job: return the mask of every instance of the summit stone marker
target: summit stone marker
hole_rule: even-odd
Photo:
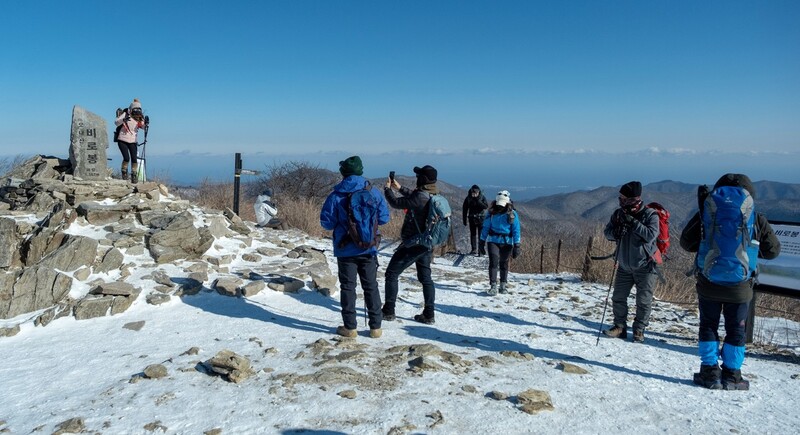
[[[108,135],[105,119],[76,105],[73,109],[69,154],[74,176],[79,179],[88,180],[104,180],[108,177],[107,162]]]

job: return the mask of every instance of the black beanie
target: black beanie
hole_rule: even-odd
[[[363,165],[361,160],[359,156],[352,156],[343,161],[339,161],[341,176],[346,177],[352,175],[357,175],[361,176],[363,173]]]
[[[755,190],[753,185],[751,181],[747,175],[741,174],[728,173],[724,175],[715,183],[714,188],[722,186],[734,186],[743,188],[748,191],[753,199],[755,199]]]
[[[416,175],[417,173],[417,185],[424,185],[429,184],[436,183],[438,174],[437,170],[433,167],[429,165],[426,165],[422,167],[414,167],[413,170]]]
[[[642,192],[642,184],[638,181],[632,181],[625,184],[620,188],[619,192],[627,198],[640,197]]]

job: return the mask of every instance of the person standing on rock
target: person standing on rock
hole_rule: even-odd
[[[341,289],[340,300],[343,323],[336,331],[340,336],[357,337],[356,294],[357,277],[360,280],[369,319],[370,337],[379,338],[382,334],[381,300],[377,279],[377,250],[380,237],[377,226],[387,224],[390,219],[389,210],[383,197],[378,189],[373,189],[367,179],[363,177],[363,165],[359,156],[353,156],[339,162],[342,181],[335,186],[323,205],[320,214],[320,223],[323,228],[332,232],[334,255],[337,259],[339,281]]]
[[[127,109],[119,110],[118,108],[115,124],[118,128],[118,132],[115,137],[123,159],[121,166],[121,177],[124,181],[128,179],[128,164],[131,163],[130,178],[131,183],[136,183],[138,179],[138,162],[137,155],[138,149],[137,136],[138,130],[145,126],[141,102],[135,98]]]
[[[520,255],[521,229],[518,215],[514,208],[507,190],[498,192],[483,223],[481,235],[481,241],[487,245],[489,258],[489,273],[490,287],[487,294],[493,296],[499,293],[507,293],[507,284],[509,257],[516,258]],[[498,268],[500,280],[498,289]]]
[[[431,274],[432,249],[413,242],[420,233],[422,228],[426,228],[431,199],[431,195],[440,194],[436,185],[438,175],[438,171],[429,164],[422,167],[414,167],[413,170],[416,175],[416,188],[412,189],[401,186],[396,179],[389,178],[384,188],[384,194],[388,203],[392,208],[406,210],[405,216],[401,229],[401,237],[402,243],[394,253],[385,272],[385,303],[382,310],[384,320],[396,320],[396,301],[399,289],[399,275],[414,263],[416,267],[417,277],[423,288],[424,307],[422,313],[414,316],[414,320],[427,324],[435,323],[434,309],[435,297],[435,287]],[[396,189],[401,196],[397,196]]]
[[[471,248],[470,255],[485,255],[485,244],[480,238],[482,230],[485,213],[488,208],[488,204],[486,199],[478,185],[473,185],[470,189],[467,196],[464,201],[462,209],[463,222],[464,226],[469,225],[470,238]]]
[[[657,275],[656,263],[653,256],[657,249],[656,243],[659,232],[659,215],[652,208],[644,207],[641,197],[643,187],[639,181],[631,181],[620,187],[618,201],[620,206],[612,215],[604,230],[604,234],[608,240],[616,241],[617,245],[615,253],[617,266],[612,297],[612,305],[614,326],[603,331],[606,336],[627,339],[628,298],[634,285],[636,286],[636,313],[633,324],[633,342],[644,342],[644,329],[648,327]]]

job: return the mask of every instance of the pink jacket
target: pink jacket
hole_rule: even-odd
[[[129,143],[137,143],[137,133],[139,129],[144,127],[144,123],[136,121],[132,118],[128,117],[127,113],[124,113],[115,119],[115,125],[118,126],[123,125],[118,137],[118,141]],[[125,119],[127,116],[127,122]]]

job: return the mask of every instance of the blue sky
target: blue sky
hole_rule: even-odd
[[[230,167],[236,150],[256,165],[288,159],[306,159],[336,170],[336,162],[352,154],[364,155],[369,176],[378,176],[393,165],[437,164],[458,183],[568,185],[578,169],[593,173],[581,186],[622,183],[643,171],[655,181],[665,179],[704,182],[732,169],[749,173],[755,178],[800,183],[791,164],[800,152],[800,2],[792,1],[519,1],[301,1],[159,2],[145,0],[132,2],[81,1],[7,2],[0,20],[3,66],[0,70],[0,154],[31,153],[67,155],[71,107],[76,104],[112,120],[114,110],[139,97],[151,121],[148,156],[177,179],[216,176]],[[730,163],[688,169],[698,159],[717,159]],[[664,157],[668,165],[630,160],[652,155]],[[410,167],[396,167],[398,173],[410,173]],[[119,162],[118,151],[111,149],[109,155]],[[513,161],[515,172],[503,171]]]

